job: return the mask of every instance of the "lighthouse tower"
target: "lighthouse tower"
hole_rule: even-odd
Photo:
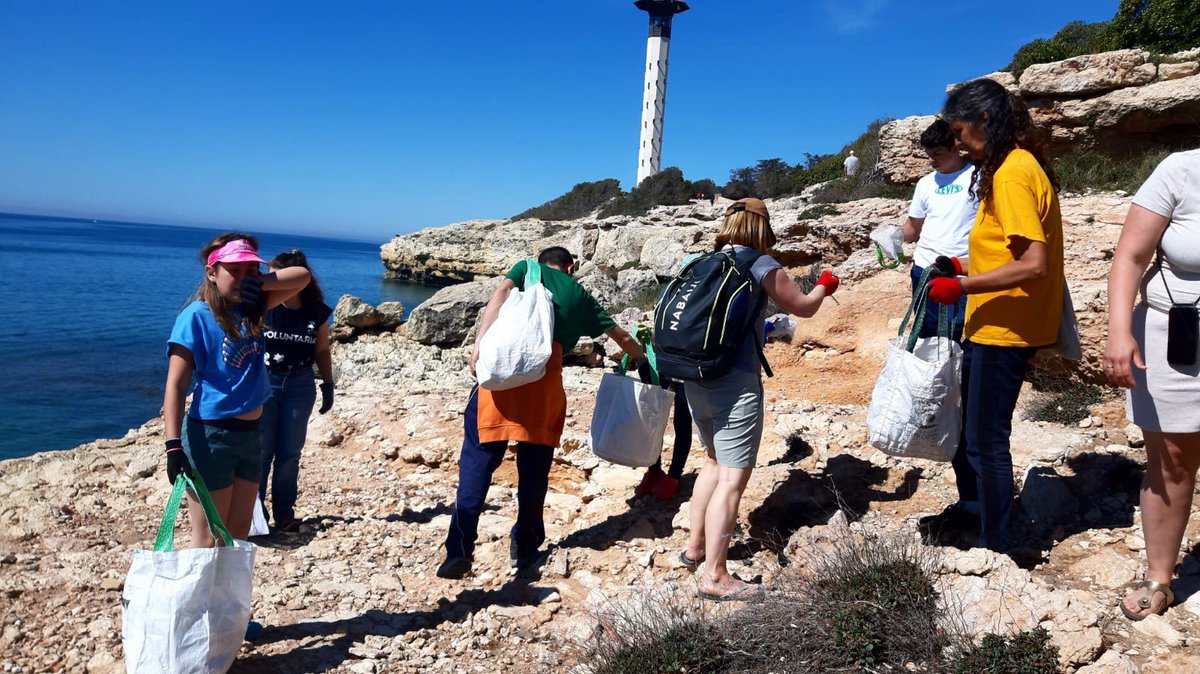
[[[659,172],[660,168],[668,66],[668,55],[673,15],[689,10],[688,3],[678,0],[638,0],[634,5],[649,14],[649,32],[647,48],[644,95],[638,157],[637,183]]]

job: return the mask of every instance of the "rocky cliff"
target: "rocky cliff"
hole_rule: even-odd
[[[1144,147],[1158,147],[1182,143],[1193,145],[1200,141],[1200,48],[1158,58],[1143,50],[1129,49],[1072,58],[1052,63],[1031,65],[1018,78],[1005,71],[982,76],[997,81],[1026,100],[1035,122],[1047,131],[1057,154],[1075,147],[1087,147],[1122,153]],[[904,118],[885,125],[880,132],[881,155],[880,168],[887,180],[900,184],[912,184],[930,169],[918,142],[920,134],[934,118],[930,115]],[[960,85],[947,86],[947,94]]]

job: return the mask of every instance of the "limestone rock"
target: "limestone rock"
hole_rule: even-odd
[[[1138,670],[1133,661],[1117,650],[1107,650],[1095,663],[1083,667],[1077,670],[1075,674],[1137,674]]]
[[[389,277],[418,283],[441,284],[474,281],[477,277],[503,275],[516,262],[535,255],[550,239],[566,243],[572,229],[571,225],[537,220],[474,220],[442,227],[427,228],[415,233],[397,237],[381,247],[381,257]]]
[[[405,308],[402,303],[393,301],[379,303],[376,309],[380,316],[380,327],[387,329],[392,329],[400,325],[405,315]]]
[[[455,285],[444,288],[411,311],[406,326],[406,331],[409,338],[420,343],[430,345],[460,344],[476,322],[480,313],[501,281],[500,277],[492,279]]]
[[[638,298],[644,293],[651,292],[658,289],[660,284],[658,277],[654,272],[640,269],[630,269],[619,272],[617,276],[617,285],[620,303],[626,304]]]
[[[1142,87],[1120,89],[1103,95],[1090,98],[1057,102],[1048,108],[1031,110],[1036,113],[1036,121],[1042,124],[1088,127],[1090,135],[1123,138],[1146,134],[1154,134],[1187,124],[1193,139],[1195,119],[1200,115],[1200,74],[1172,80],[1156,82]]]
[[[1079,96],[1105,92],[1121,88],[1142,86],[1154,81],[1157,72],[1154,64],[1148,62],[1149,52],[1137,49],[1127,49],[1096,54],[1079,56],[1052,63],[1030,65],[1022,74],[1019,82],[1021,93],[1026,96]]]
[[[354,330],[370,329],[380,325],[383,318],[376,308],[357,297],[349,294],[343,294],[339,300],[333,312],[333,320],[335,325],[346,326]]]
[[[1013,93],[1017,93],[1019,89],[1017,78],[1013,73],[1006,71],[998,71],[981,76],[976,79],[989,79],[997,82]],[[963,86],[967,82],[961,82],[946,86],[947,96]]]
[[[1159,65],[1158,70],[1158,75],[1160,80],[1173,80],[1191,76],[1200,73],[1200,62],[1192,61],[1191,62],[1175,63],[1164,63]]]
[[[1153,638],[1170,648],[1179,647],[1183,642],[1183,635],[1177,630],[1161,615],[1153,614],[1140,621],[1132,623],[1133,629],[1145,635]]]
[[[937,118],[933,115],[923,115],[910,117],[889,122],[880,129],[879,139],[880,147],[880,160],[879,167],[887,181],[896,184],[913,184],[921,177],[931,171],[928,158],[919,143],[920,136]]]
[[[629,269],[639,264],[644,246],[650,238],[668,233],[663,228],[650,226],[620,226],[600,230],[593,261],[600,266],[618,270]]]

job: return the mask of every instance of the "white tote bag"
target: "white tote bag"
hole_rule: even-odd
[[[497,318],[482,338],[476,366],[476,373],[481,387],[495,391],[515,388],[541,379],[545,374],[545,367],[552,353],[553,344],[554,314],[551,293],[542,285],[540,265],[534,259],[526,260],[527,268],[523,291],[513,290],[501,308]]]
[[[616,464],[633,467],[647,467],[653,465],[661,455],[664,435],[675,394],[657,384],[656,364],[653,357],[653,350],[647,347],[654,383],[646,384],[625,374],[628,356],[623,359],[620,374],[608,372],[603,375],[597,395],[590,431],[592,450],[600,458]]]
[[[252,516],[251,526],[248,537],[266,536],[270,534],[270,530],[265,511],[265,508],[261,500],[256,499],[254,510]]]
[[[1075,312],[1068,285],[1064,282],[1064,292],[1062,313],[1060,321],[1060,326],[1056,343],[1042,350],[1046,353],[1063,358],[1067,360],[1078,362],[1082,359],[1082,347]]]
[[[232,538],[222,523],[200,478],[179,474],[163,517],[153,550],[136,550],[124,587],[122,599],[122,637],[127,672],[133,674],[170,672],[174,674],[204,674],[225,672],[230,668],[242,645],[250,618],[255,545]],[[225,547],[174,550],[175,521],[184,489],[191,487],[204,507],[214,538],[225,542]]]
[[[944,461],[952,461],[958,446],[962,420],[960,386],[962,348],[948,336],[950,332],[946,311],[942,311],[938,338],[918,338],[924,316],[927,293],[922,290],[914,299],[900,327],[900,335],[889,341],[887,360],[873,391],[867,417],[868,435],[871,445],[893,456]],[[903,330],[914,310],[917,314],[911,333],[906,337]]]

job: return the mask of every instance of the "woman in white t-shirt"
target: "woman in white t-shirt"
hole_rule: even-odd
[[[1164,611],[1175,600],[1169,585],[1190,511],[1197,470],[1200,466],[1200,349],[1186,334],[1167,327],[1172,320],[1194,335],[1197,328],[1194,309],[1200,298],[1200,150],[1172,154],[1159,165],[1134,198],[1115,252],[1109,283],[1109,335],[1104,359],[1106,374],[1112,383],[1128,389],[1127,416],[1144,431],[1147,462],[1140,498],[1148,565],[1144,580],[1121,603],[1122,612],[1133,621]],[[1141,301],[1134,305],[1140,289]]]

